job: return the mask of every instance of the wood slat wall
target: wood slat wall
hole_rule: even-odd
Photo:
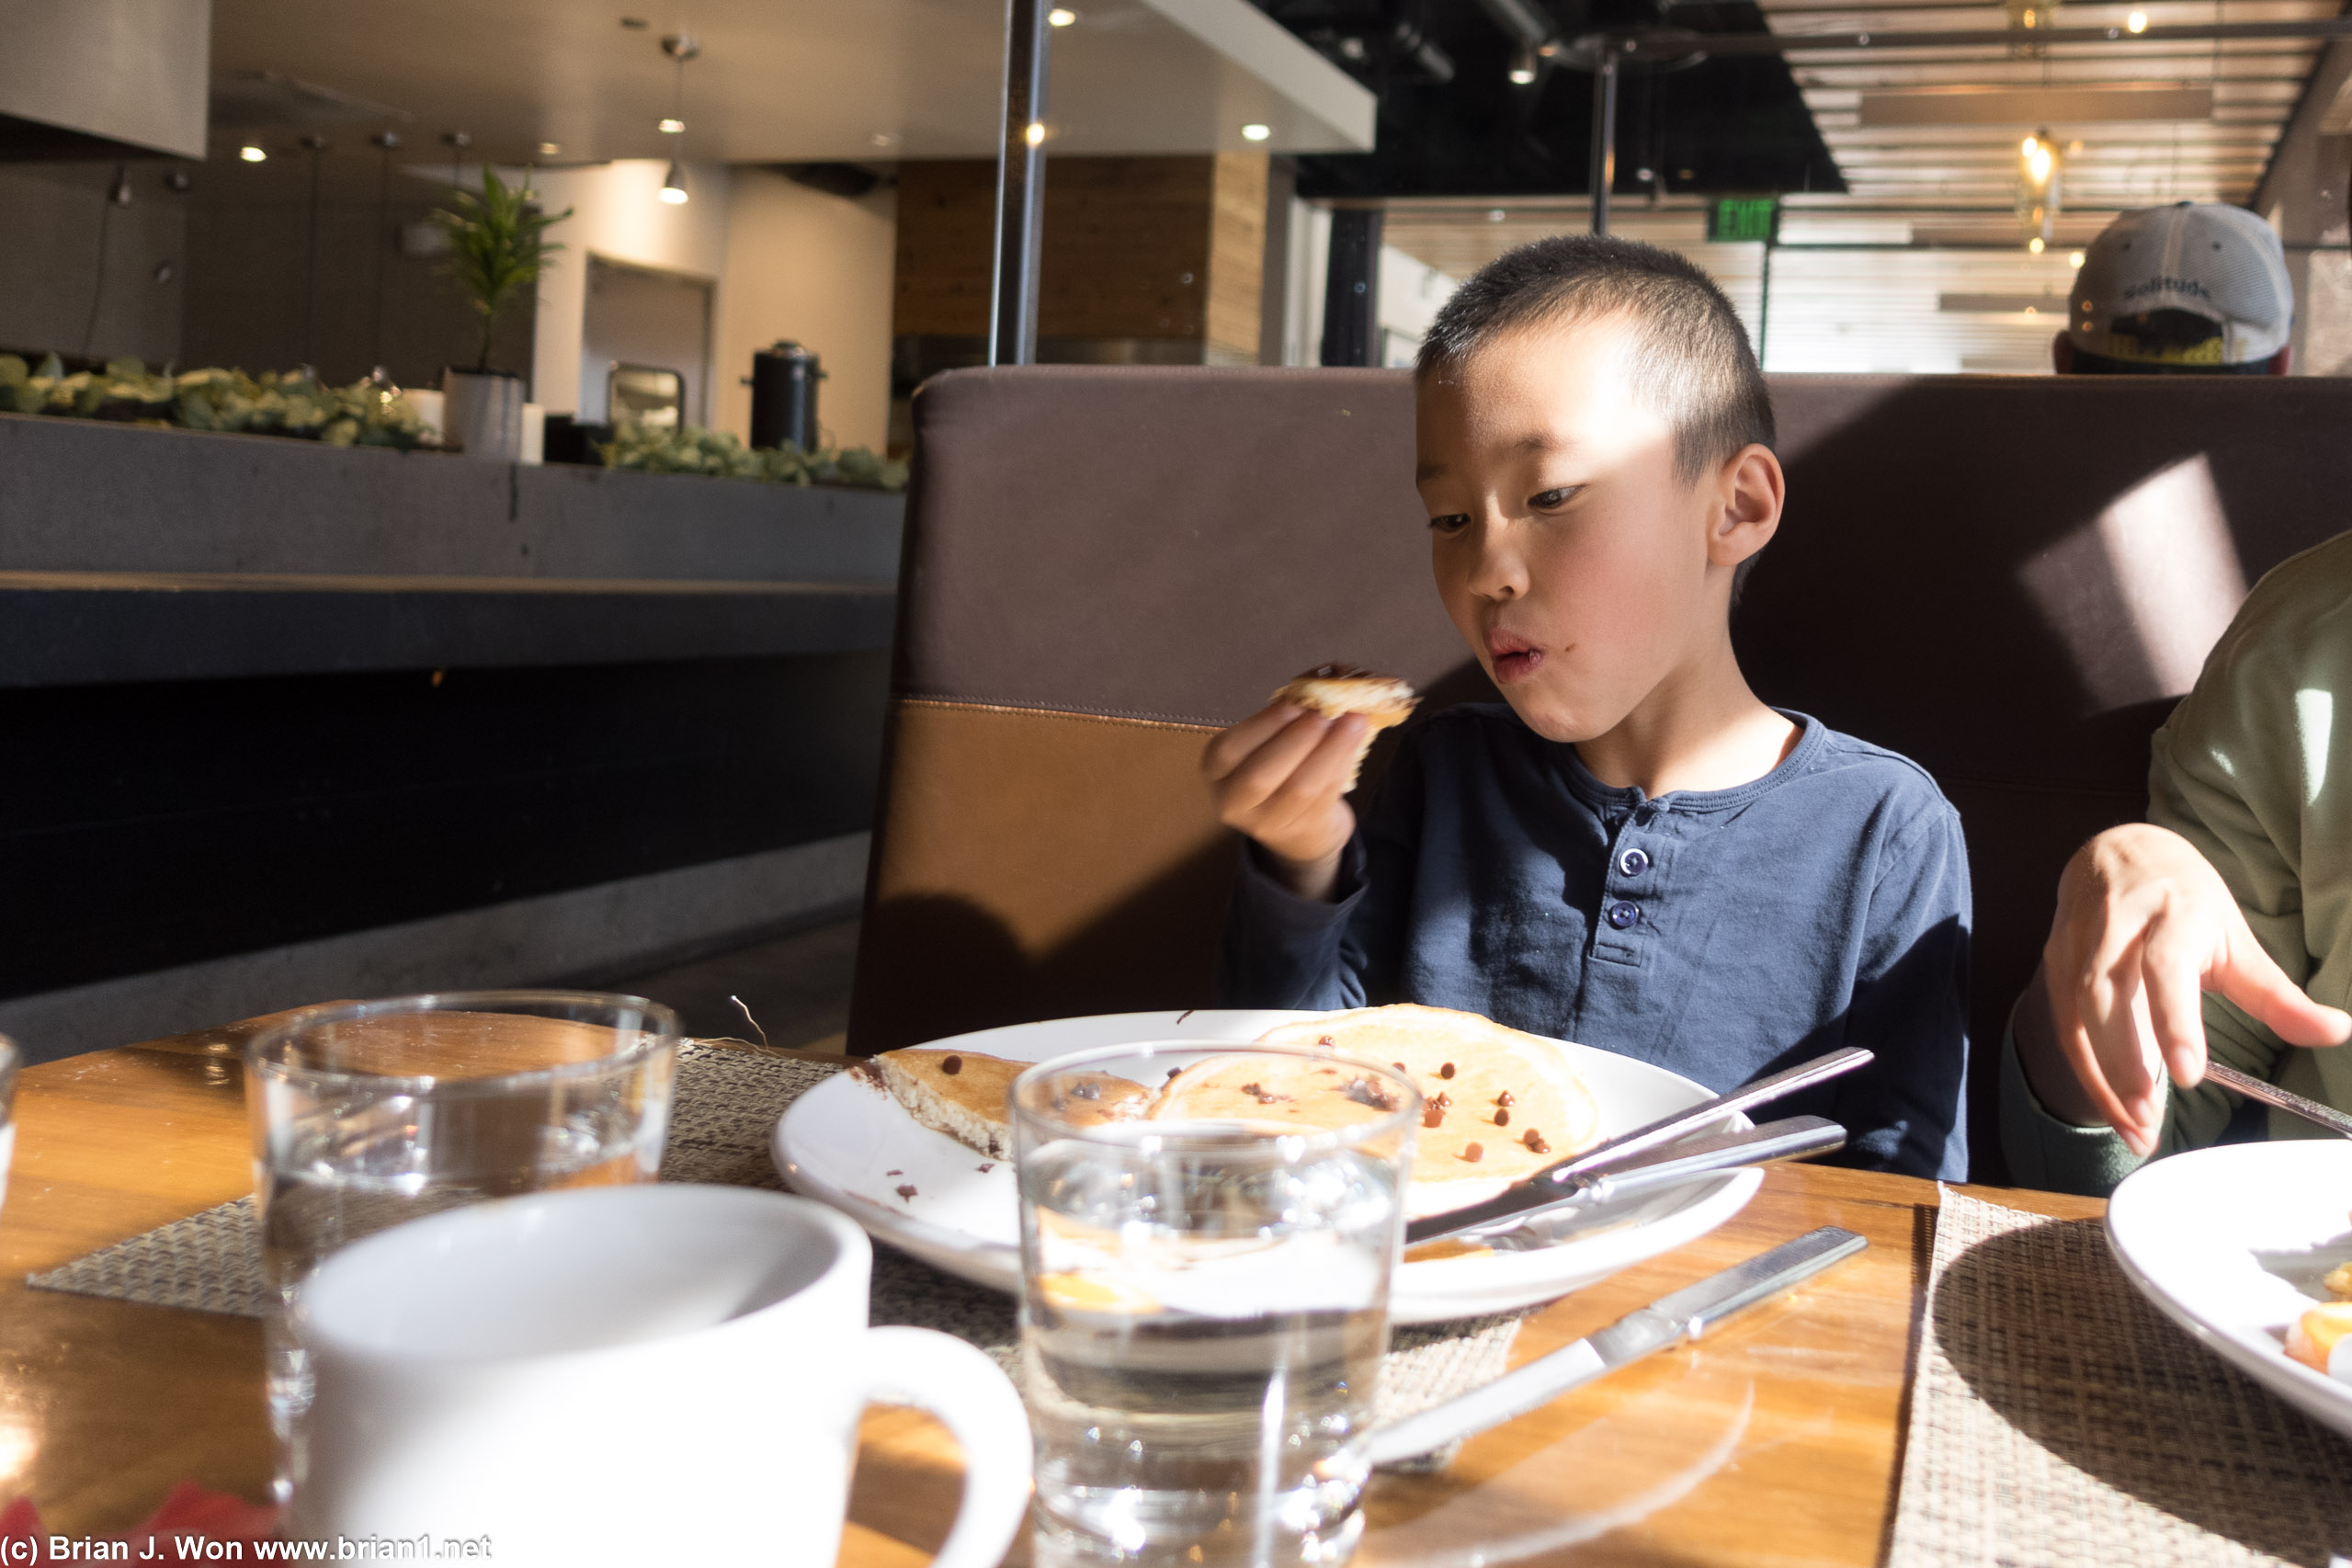
[[[1048,161],[1039,335],[1048,338],[1179,340],[1215,346],[1219,358],[1255,362],[1258,343],[1267,173],[1265,154],[1239,153],[1193,157],[1067,158]],[[995,174],[993,161],[909,162],[900,165],[893,335],[976,336],[987,332]]]

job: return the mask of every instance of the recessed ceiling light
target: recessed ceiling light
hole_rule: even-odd
[[[624,16],[619,19],[621,28],[631,30],[645,30],[649,26],[648,20],[640,17]]]
[[[251,143],[246,143],[240,148],[238,156],[244,161],[256,164],[266,161],[267,154],[260,146]]]
[[[1262,142],[1269,139],[1271,135],[1270,127],[1263,123],[1251,122],[1242,126],[1241,133],[1245,140],[1252,142]]]
[[[2078,268],[2084,265],[2085,260],[2085,253],[2078,250],[2071,253],[2069,258],[2070,266]]]
[[[1047,18],[1051,26],[1057,28],[1065,28],[1074,24],[1078,18],[1078,15],[1074,11],[1062,7],[1056,7],[1049,11]]]
[[[559,156],[563,149],[560,143],[550,141],[544,141],[538,143],[537,149],[539,155],[545,157]]]
[[[1489,210],[1486,215],[1487,219],[1490,222],[1503,222],[1506,217],[1506,210],[1498,208]]]
[[[672,135],[682,134],[686,128],[683,119],[666,117],[657,121],[657,129],[661,133]]]
[[[2027,247],[2031,254],[2040,255],[2045,248],[2044,242],[2040,236],[2037,235],[2029,239]]]
[[[895,144],[898,139],[894,134],[882,131],[877,131],[870,134],[869,139],[870,143],[879,148],[887,148]]]
[[[2126,23],[2127,30],[2135,35],[2143,32],[2148,25],[2148,18],[2145,11],[2134,10],[2129,14]]]

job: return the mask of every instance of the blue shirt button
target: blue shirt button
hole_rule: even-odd
[[[1619,868],[1621,873],[1628,877],[1638,876],[1651,865],[1651,859],[1644,851],[1637,847],[1629,847],[1619,856]]]
[[[1619,930],[1630,928],[1638,921],[1641,913],[1638,904],[1626,901],[1620,901],[1610,904],[1606,913],[1606,918],[1611,926]]]

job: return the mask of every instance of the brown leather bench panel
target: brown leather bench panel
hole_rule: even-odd
[[[1214,949],[1233,863],[1233,839],[1211,816],[1197,767],[1210,728],[1071,713],[900,699],[891,705],[892,744],[869,882],[851,1021],[850,1049],[865,1054],[996,1024],[1087,1013],[1207,1006]]]
[[[1790,486],[1785,523],[1756,567],[1733,627],[1744,666],[1760,694],[1914,757],[1939,776],[2143,790],[2149,734],[2173,704],[2146,670],[2141,639],[2171,631],[2162,621],[2136,626],[2095,528],[2101,511],[2181,464],[2171,499],[2207,494],[2249,585],[2278,562],[2352,524],[2352,381],[2329,378],[1776,377],[1772,383]],[[2134,548],[2162,555],[2192,541],[2139,519]]]
[[[1427,519],[1413,487],[1412,392],[1403,371],[1055,369],[956,371],[926,382],[915,400],[920,462],[908,513],[897,690],[911,696],[1226,725],[1264,705],[1267,693],[1301,669],[1332,659],[1359,663],[1427,685],[1468,659],[1431,586]]]

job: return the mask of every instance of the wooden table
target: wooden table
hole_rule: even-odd
[[[1515,1360],[1540,1355],[1700,1276],[1823,1224],[1865,1234],[1870,1250],[1694,1346],[1658,1356],[1471,1442],[1443,1475],[1378,1480],[1359,1565],[1529,1562],[1674,1565],[1869,1564],[1881,1560],[1892,1517],[1906,1391],[1937,1190],[1923,1180],[1813,1167],[1777,1167],[1744,1212],[1710,1236],[1538,1312],[1518,1335]],[[239,1049],[249,1024],[71,1059],[27,1070],[19,1085],[17,1146],[0,1231],[0,1501],[30,1494],[51,1530],[77,1535],[129,1529],[182,1478],[256,1499],[266,1496],[272,1458],[261,1395],[259,1324],[249,1320],[27,1290],[22,1277],[251,1190]],[[876,1409],[867,1418],[842,1568],[898,1568],[921,1562],[941,1540],[960,1483],[954,1447],[929,1419],[908,1410]],[[2048,1194],[1986,1191],[1993,1199],[2066,1218],[2097,1214],[2097,1202]]]

